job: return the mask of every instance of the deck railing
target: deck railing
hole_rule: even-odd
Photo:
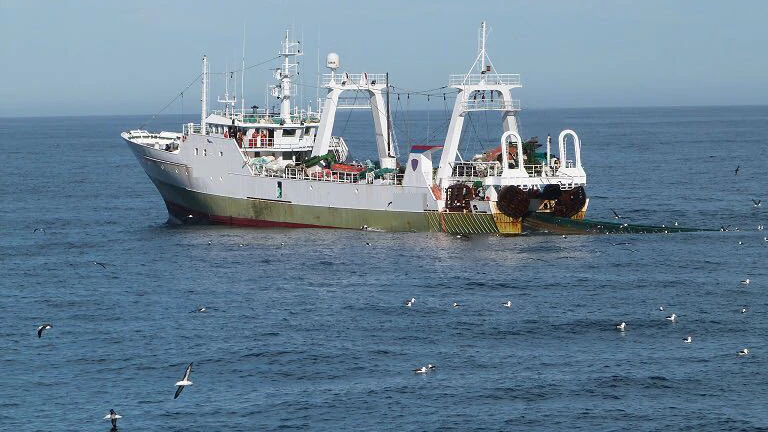
[[[323,74],[322,81],[322,86],[327,86],[333,83],[337,85],[345,85],[366,87],[370,85],[380,85],[387,86],[386,74],[378,73],[364,73],[360,74],[338,73],[332,74]]]
[[[375,184],[376,180],[380,180],[385,184],[391,184],[402,185],[403,174],[390,173],[386,174],[377,179],[372,172],[361,175],[360,173],[344,171],[323,170],[307,173],[304,167],[286,167],[282,170],[273,170],[267,169],[263,166],[255,166],[253,171],[254,175],[259,176],[282,178],[300,180],[342,183]]]
[[[274,138],[262,138],[259,137],[255,138],[250,138],[244,143],[244,148],[257,148],[262,149],[260,148],[269,149],[274,148],[275,145]]]
[[[465,111],[501,110],[512,111],[516,111],[520,110],[520,100],[515,99],[511,100],[502,100],[498,98],[493,100],[489,98],[482,99],[472,99],[462,102],[462,109]]]
[[[452,169],[452,177],[471,179],[481,179],[490,176],[500,176],[502,171],[501,163],[496,162],[454,162],[450,164]]]
[[[483,83],[490,85],[498,85],[521,86],[520,74],[498,74],[490,72],[491,73],[479,74],[453,74],[449,76],[449,86],[476,85]]]

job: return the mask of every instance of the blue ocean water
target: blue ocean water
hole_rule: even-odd
[[[611,208],[631,218],[632,223],[717,228],[730,225],[730,232],[636,235],[473,237],[469,241],[438,233],[383,233],[331,230],[297,230],[167,225],[164,203],[119,136],[120,131],[137,128],[147,117],[0,118],[0,154],[4,154],[0,214],[0,430],[108,431],[111,424],[101,418],[112,408],[122,415],[120,431],[383,430],[692,430],[768,430],[768,296],[767,243],[757,226],[768,223],[767,204],[754,208],[751,199],[765,199],[767,152],[764,137],[768,107],[679,108],[531,110],[522,113],[524,136],[553,134],[571,127],[581,136],[591,200],[590,219],[613,220]],[[397,119],[401,152],[411,143],[441,142],[445,129],[445,111],[413,112]],[[343,134],[358,159],[375,155],[370,119],[362,112],[338,115],[336,132]],[[496,144],[495,118],[477,117],[468,124],[466,155]],[[189,362],[194,362],[191,385],[174,401],[174,387]],[[147,128],[179,130],[180,116],[163,116]],[[435,372],[417,376],[411,370],[430,363],[438,365]],[[38,339],[35,328],[45,321],[54,326]],[[628,324],[624,334],[612,328],[620,320]],[[672,311],[680,317],[676,324],[664,319]],[[411,309],[402,305],[410,296],[417,300]],[[746,346],[750,356],[736,356]],[[204,304],[205,313],[190,312]],[[694,343],[681,343],[690,334]]]

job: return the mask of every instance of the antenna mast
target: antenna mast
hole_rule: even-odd
[[[201,110],[201,117],[200,130],[202,135],[206,135],[207,102],[208,72],[208,63],[207,56],[204,55],[203,59],[202,74]]]
[[[276,77],[280,82],[279,87],[275,87],[276,95],[281,99],[280,114],[281,119],[288,123],[291,119],[291,100],[292,96],[291,83],[292,71],[297,71],[298,63],[291,63],[290,58],[295,56],[302,55],[298,41],[291,41],[289,38],[289,30],[286,30],[285,37],[280,54],[283,58],[283,64],[281,68],[276,71]]]
[[[480,51],[479,55],[481,58],[481,73],[485,73],[486,69],[486,51],[485,47],[486,43],[486,23],[484,20],[481,24],[480,33]]]
[[[241,80],[241,115],[245,116],[244,115],[245,111],[244,92],[244,83],[245,61],[245,21],[243,24],[242,54]]]

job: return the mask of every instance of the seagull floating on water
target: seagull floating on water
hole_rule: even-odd
[[[675,313],[671,314],[671,315],[666,317],[666,320],[673,321],[671,322],[676,322],[677,318],[677,315]]]
[[[749,354],[749,352],[748,348],[741,349],[738,353],[739,356],[745,356]]]
[[[692,337],[690,336],[688,336],[683,338],[683,343],[689,344],[692,343]]]
[[[193,384],[189,379],[193,363],[190,363],[186,369],[183,377],[181,381],[176,382],[177,388],[174,397],[174,399],[178,398],[181,393],[186,386]]]
[[[741,283],[739,284],[746,285],[750,284],[750,279],[748,278],[739,282]]]
[[[106,420],[111,420],[111,422],[113,430],[117,430],[117,419],[122,418],[122,416],[118,414],[113,410],[115,409],[110,409],[110,412],[103,418]]]
[[[453,308],[457,308],[461,306],[461,304],[457,302],[453,302],[452,306]]]
[[[744,314],[747,313],[748,310],[747,307],[743,307],[740,309],[740,313]]]
[[[512,304],[511,300],[508,300],[508,301],[502,304],[505,307],[509,308],[513,305]]]
[[[405,301],[405,306],[410,308],[415,301],[416,300],[415,297],[413,297],[410,299]]]
[[[414,373],[419,374],[425,374],[429,372],[433,371],[436,369],[436,365],[430,364],[426,365],[428,366],[423,366],[419,368],[413,370]]]
[[[620,324],[615,325],[615,328],[622,332],[625,331],[626,325],[626,323],[625,322],[621,322]]]
[[[658,310],[660,311],[664,311],[664,309],[663,305],[660,305]]]
[[[37,328],[37,333],[39,338],[41,338],[44,331],[49,329],[53,327],[52,326],[50,323],[44,323]]]

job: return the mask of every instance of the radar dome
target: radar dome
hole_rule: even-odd
[[[337,69],[340,65],[340,59],[338,54],[334,53],[329,53],[327,56],[326,62],[326,66],[331,69]]]

